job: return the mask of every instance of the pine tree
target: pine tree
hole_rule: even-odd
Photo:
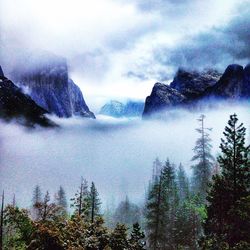
[[[89,203],[92,205],[90,206],[91,222],[93,223],[96,216],[100,215],[100,207],[101,203],[99,197],[99,195],[95,186],[94,182],[92,182],[89,195]]]
[[[61,185],[56,195],[56,203],[58,207],[59,205],[60,209],[61,207],[62,213],[66,215],[67,213],[67,201],[65,192],[62,186]]]
[[[41,189],[39,185],[36,185],[33,192],[32,203],[32,209],[33,215],[36,220],[38,220],[40,215],[39,214],[39,207],[42,202],[42,194]]]
[[[50,216],[51,208],[49,203],[50,201],[50,195],[48,191],[47,191],[45,195],[42,203],[41,204],[40,208],[39,208],[42,219],[44,222],[47,218],[48,220],[49,214]]]
[[[166,204],[166,210],[167,208],[166,215],[167,215],[165,219],[166,223],[166,233],[165,237],[166,237],[164,245],[165,245],[164,249],[175,249],[177,244],[178,231],[177,228],[177,215],[179,204],[179,199],[176,180],[174,165],[169,162],[169,160],[167,160],[162,170],[162,176],[163,190],[164,196],[166,200],[165,202]]]
[[[230,116],[230,119],[225,129],[224,135],[226,138],[226,140],[222,139],[220,147],[222,154],[218,157],[218,161],[222,169],[222,176],[227,180],[231,181],[232,193],[232,198],[234,203],[240,197],[245,197],[248,193],[250,186],[250,167],[249,165],[250,161],[249,157],[250,147],[245,147],[245,141],[246,129],[241,122],[239,126],[237,125],[238,119],[236,114]]]
[[[146,227],[147,239],[149,248],[153,250],[157,250],[164,249],[165,238],[166,232],[166,226],[167,206],[165,194],[163,191],[163,185],[162,174],[159,176],[155,176],[154,180],[149,184],[149,188],[147,200],[146,205]]]
[[[193,181],[194,189],[195,193],[199,193],[200,197],[201,195],[202,200],[205,200],[209,181],[210,181],[211,177],[212,168],[214,159],[211,153],[211,147],[212,149],[211,140],[208,131],[212,130],[211,129],[205,127],[204,122],[205,116],[203,115],[202,114],[198,120],[201,123],[199,128],[195,129],[200,135],[201,136],[197,139],[196,144],[193,150],[194,151],[194,155],[192,159],[192,161],[196,161],[198,163],[192,166],[193,170]]]
[[[189,198],[190,193],[189,188],[189,181],[184,169],[182,165],[183,164],[180,164],[177,173],[177,179],[178,191],[180,200],[182,203],[186,201],[185,200]]]
[[[86,238],[84,246],[84,249],[89,250],[101,250],[106,249],[107,246],[109,242],[109,236],[108,231],[106,227],[104,227],[104,220],[101,218],[103,217],[97,217],[93,223],[89,224],[88,228],[85,233],[84,237]]]
[[[40,203],[42,200],[42,193],[39,185],[36,185],[34,190],[33,195],[32,202],[33,200],[33,205],[37,203]]]
[[[139,223],[135,223],[134,225],[133,223],[133,228],[130,236],[129,243],[129,249],[134,250],[142,250],[146,249],[145,246],[145,240],[144,242],[145,235],[141,230]]]
[[[83,216],[87,218],[89,218],[89,214],[90,208],[89,195],[88,184],[86,180],[82,178],[81,179],[81,183],[79,189],[76,193],[74,198],[71,199],[72,202],[71,207],[75,209],[75,213],[79,215],[79,216]]]
[[[128,249],[127,231],[127,229],[125,225],[121,224],[118,223],[112,233],[111,232],[109,247],[110,245],[111,249],[120,250],[124,250]]]
[[[246,130],[243,126],[243,124],[238,125],[238,119],[236,114],[230,116],[230,119],[224,133],[225,139],[222,139],[220,147],[222,152],[218,159],[221,170],[221,175],[217,175],[213,177],[213,182],[207,199],[209,203],[207,207],[207,212],[208,216],[204,227],[205,233],[205,244],[210,243],[209,247],[206,245],[207,249],[214,249],[219,246],[225,244],[229,244],[230,248],[236,246],[241,241],[250,244],[250,238],[249,234],[250,222],[245,220],[250,217],[250,206],[247,206],[250,193],[250,147],[245,145],[245,140]]]

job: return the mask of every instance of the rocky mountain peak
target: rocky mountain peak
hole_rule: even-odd
[[[12,73],[14,76],[19,86],[27,88],[30,96],[40,106],[52,113],[60,117],[65,117],[78,116],[91,118],[95,118],[94,114],[91,112],[86,104],[80,89],[68,76],[68,68],[66,59],[46,53],[35,57],[33,56],[28,58],[25,67],[18,68]]]
[[[241,65],[233,64],[228,66],[222,75],[218,71],[209,69],[200,72],[196,71],[188,71],[184,69],[179,69],[170,85],[159,83],[155,84],[150,95],[146,98],[143,116],[145,117],[152,116],[155,112],[155,114],[164,109],[168,109],[174,106],[194,107],[206,102],[210,98],[214,100],[214,98],[226,100],[229,99],[238,101],[242,99],[246,99],[250,97],[250,63],[244,69]]]
[[[177,71],[177,72],[173,80],[174,81],[170,83],[170,87],[175,89],[179,91],[181,93],[189,98],[194,98],[201,94],[203,92],[210,87],[216,84],[216,83],[219,79],[221,75],[218,71],[210,69],[205,70],[201,72],[195,71],[196,70],[188,71],[182,68]]]
[[[165,84],[157,82],[154,86],[152,90],[151,95],[146,98],[143,114],[145,116],[149,116],[156,111],[157,112],[158,112],[167,107],[175,106],[180,104],[185,101],[186,97],[177,90]]]
[[[244,68],[240,65],[236,64],[232,64],[227,67],[225,71],[219,80],[214,86],[214,87],[209,90],[209,96],[214,96],[218,98],[227,98],[238,99],[243,97],[248,93],[245,93],[245,89],[244,84],[245,86]]]

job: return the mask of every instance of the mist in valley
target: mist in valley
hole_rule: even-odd
[[[146,189],[152,173],[152,163],[157,156],[162,162],[168,158],[177,165],[181,162],[189,175],[191,171],[191,159],[193,154],[192,150],[198,135],[195,130],[198,126],[197,118],[200,116],[201,112],[192,112],[181,110],[175,110],[173,115],[169,114],[169,119],[160,121],[146,121],[139,119],[115,119],[101,116],[94,120],[89,120],[77,118],[65,119],[52,118],[59,124],[60,128],[47,130],[38,128],[29,130],[19,126],[14,123],[10,124],[1,123],[0,134],[1,145],[0,152],[0,169],[1,173],[0,188],[5,190],[7,201],[11,202],[14,193],[17,204],[26,207],[30,206],[33,189],[36,184],[40,185],[44,193],[48,189],[51,194],[55,193],[61,184],[66,191],[68,202],[80,185],[81,176],[90,182],[94,181],[96,185],[104,207],[111,202],[117,204],[128,196],[132,202],[140,204],[144,201]],[[213,129],[211,133],[213,148],[213,155],[218,156],[220,139],[230,114],[236,113],[249,132],[249,105],[223,105],[215,110],[209,110],[202,112],[206,115],[205,126]]]

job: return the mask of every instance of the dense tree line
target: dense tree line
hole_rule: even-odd
[[[157,176],[155,175],[155,171],[152,179],[149,184],[147,201],[146,204],[146,233],[149,249],[155,250],[158,249],[198,249],[198,240],[201,233],[201,221],[204,217],[205,211],[205,207],[199,196],[191,193],[188,178],[181,164],[178,168],[168,160],[161,165],[161,169]]]
[[[234,114],[230,118],[224,132],[220,147],[221,152],[216,161],[212,156],[211,149],[210,129],[205,127],[205,116],[201,116],[198,120],[200,125],[197,131],[199,135],[193,150],[194,154],[192,158],[192,174],[187,174],[182,164],[176,165],[168,159],[163,162],[157,158],[153,163],[153,173],[148,185],[145,204],[140,206],[130,201],[128,196],[116,206],[112,205],[104,211],[101,210],[101,201],[96,187],[93,181],[89,187],[87,180],[82,178],[78,189],[68,205],[65,190],[61,186],[52,201],[48,190],[44,195],[38,185],[34,189],[31,209],[23,209],[18,207],[14,196],[12,204],[4,206],[4,192],[1,201],[1,249],[80,249],[93,250],[97,249],[126,250],[139,250],[143,249],[164,250],[200,249],[205,250],[250,250],[250,147],[246,145],[246,130],[242,124],[238,124],[238,117]]]
[[[104,219],[100,212],[100,201],[98,193],[94,183],[92,181],[90,189],[86,180],[82,179],[80,185],[79,189],[71,200],[71,206],[74,212],[69,215],[68,210],[66,195],[64,190],[61,186],[55,196],[52,202],[48,190],[43,197],[40,187],[36,186],[33,193],[32,208],[28,210],[20,208],[14,204],[8,205],[2,210],[3,234],[3,240],[2,249],[28,249],[32,250],[39,249],[43,250],[80,249],[92,250],[97,249],[129,249],[145,249],[145,237],[138,222],[131,226],[129,234],[127,225],[117,223],[112,230],[104,225]]]
[[[197,130],[200,135],[196,142],[194,149],[194,157],[191,159],[197,163],[192,166],[193,174],[189,180],[182,166],[178,168],[168,160],[162,164],[157,158],[153,165],[153,172],[152,179],[149,183],[148,194],[146,205],[146,229],[147,243],[150,249],[154,250],[159,249],[165,250],[180,249],[194,249],[215,250],[238,249],[246,250],[250,248],[250,147],[246,145],[245,139],[246,131],[242,124],[238,124],[238,119],[235,114],[230,116],[230,119],[225,129],[224,136],[220,144],[221,153],[215,163],[211,151],[211,145],[208,130],[204,125],[204,115],[199,118],[201,125]]]

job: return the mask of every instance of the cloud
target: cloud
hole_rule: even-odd
[[[167,66],[176,68],[181,67],[194,68],[199,69],[207,67],[217,67],[223,71],[228,64],[237,63],[247,64],[250,60],[250,48],[249,44],[250,36],[250,5],[244,5],[239,7],[234,13],[233,18],[226,24],[222,25],[218,24],[214,27],[208,30],[186,39],[186,41],[182,42],[173,48],[164,47],[156,48],[154,52],[154,59],[156,63]]]
[[[111,0],[105,0],[101,1],[97,0],[87,1],[75,0],[71,1],[65,0],[56,0],[52,1],[46,0],[39,0],[35,2],[31,0],[17,1],[19,0],[3,0],[1,3],[1,15],[2,23],[1,28],[4,35],[3,41],[19,44],[25,48],[29,46],[35,49],[40,48],[46,49],[66,55],[77,54],[75,53],[90,51],[97,48],[101,48],[110,43],[113,48],[126,46],[130,39],[126,39],[129,32],[133,38],[152,25],[153,21],[150,14],[142,14],[137,11],[134,5],[130,4],[120,4]]]
[[[201,113],[178,110],[174,114],[176,118],[164,121],[114,120],[107,121],[100,119],[92,121],[79,119],[60,119],[56,120],[62,127],[58,130],[38,130],[29,131],[15,125],[0,123],[0,190],[6,190],[6,197],[10,202],[15,192],[17,204],[24,206],[30,205],[33,187],[37,184],[41,185],[43,191],[49,190],[52,194],[62,185],[67,193],[68,199],[72,197],[78,187],[81,176],[96,183],[103,204],[113,196],[118,201],[125,198],[126,194],[134,201],[143,201],[146,188],[152,172],[152,161],[158,156],[163,162],[168,158],[178,165],[181,161],[190,174],[191,159],[193,154],[192,150],[197,136],[195,129],[198,125],[197,120]],[[249,106],[227,106],[223,105],[218,109],[205,112],[206,118],[205,122],[207,127],[213,127],[211,134],[213,142],[213,152],[216,157],[218,150],[221,136],[230,114],[236,112],[241,122],[249,129]]]
[[[0,64],[4,64],[4,71],[8,71],[13,63],[23,64],[22,53],[28,49],[35,53],[39,50],[47,50],[67,59],[70,71],[70,76],[82,89],[86,99],[94,102],[98,99],[118,96],[144,98],[150,91],[155,81],[170,81],[177,67],[186,65],[198,67],[211,66],[219,66],[230,63],[234,60],[244,60],[249,53],[249,48],[246,44],[249,28],[244,28],[243,24],[248,27],[249,21],[247,14],[247,1],[241,0],[209,0],[205,1],[193,0],[181,0],[177,1],[165,0],[151,0],[147,1],[137,0],[88,0],[84,1],[80,0],[36,0],[1,0],[0,5],[0,19],[1,27]],[[244,9],[240,10],[235,8],[244,1]]]

